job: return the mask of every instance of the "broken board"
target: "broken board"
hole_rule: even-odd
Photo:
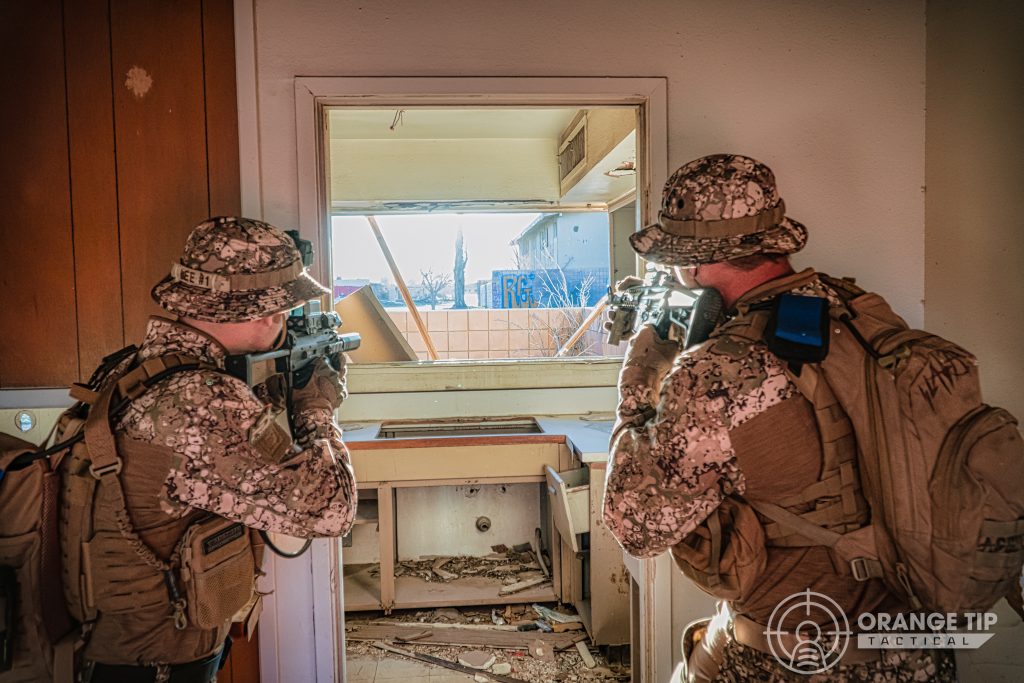
[[[555,633],[522,632],[502,630],[490,630],[459,628],[431,628],[431,623],[420,626],[389,626],[374,624],[350,624],[346,630],[345,638],[349,640],[378,641],[394,641],[407,640],[418,645],[444,645],[506,649],[526,649],[532,641],[539,640],[559,651],[573,647],[576,642],[586,638],[585,633],[577,632]]]

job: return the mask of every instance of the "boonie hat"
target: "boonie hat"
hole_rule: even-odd
[[[152,289],[152,297],[163,308],[175,314],[209,322],[243,322],[266,317],[289,310],[330,292],[306,273],[301,255],[293,240],[280,229],[261,221],[239,217],[213,217],[197,225],[189,235],[180,261],[172,264],[171,273]]]
[[[665,184],[659,221],[630,236],[631,245],[640,256],[655,263],[687,267],[707,263],[726,261],[756,254],[788,254],[801,250],[807,242],[808,233],[805,226],[785,215],[785,205],[778,193],[774,175],[765,164],[746,156],[729,154],[716,154],[694,160],[679,168]]]

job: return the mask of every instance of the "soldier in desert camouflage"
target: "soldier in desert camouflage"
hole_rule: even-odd
[[[308,384],[291,392],[293,435],[281,415],[286,403],[281,381],[252,387],[223,371],[227,356],[269,350],[282,341],[286,312],[328,292],[305,272],[299,252],[289,235],[263,222],[241,218],[213,218],[195,227],[170,275],[153,288],[152,297],[175,318],[152,317],[134,362],[139,363],[176,354],[201,363],[202,368],[174,373],[133,400],[113,425],[123,469],[117,476],[127,504],[126,518],[104,502],[112,499],[100,490],[94,512],[75,508],[76,484],[91,481],[89,472],[72,460],[65,485],[64,535],[87,535],[82,539],[68,538],[65,544],[73,556],[80,541],[93,539],[66,568],[66,596],[92,618],[84,654],[86,681],[213,681],[232,614],[215,615],[220,595],[186,595],[188,572],[183,571],[182,540],[193,526],[212,515],[250,528],[304,538],[345,535],[351,526],[356,508],[356,488],[351,463],[333,414],[346,396],[343,372],[320,360]],[[227,526],[202,548],[212,549],[242,533]],[[130,525],[156,558],[141,552],[124,526]],[[83,582],[95,587],[80,597],[76,586]],[[254,556],[257,575],[262,551],[245,549]],[[91,549],[102,542],[111,544],[102,554]],[[208,580],[220,591],[215,567]],[[198,611],[187,599],[210,605]],[[114,555],[123,559],[103,564]]]
[[[645,559],[670,550],[679,567],[704,590],[721,599],[719,613],[711,622],[692,626],[684,636],[685,681],[954,681],[956,667],[948,650],[848,650],[846,655],[827,671],[809,676],[786,668],[772,655],[763,631],[773,609],[788,596],[808,589],[833,598],[855,625],[858,614],[907,610],[877,577],[861,582],[834,564],[826,547],[765,543],[769,520],[758,518],[741,496],[778,502],[798,513],[811,509],[804,501],[786,501],[816,482],[823,470],[823,451],[812,406],[787,376],[782,362],[761,342],[729,335],[727,318],[708,341],[682,352],[677,341],[663,340],[647,325],[631,340],[619,381],[619,401],[604,503],[604,521],[629,554]],[[722,154],[700,158],[680,168],[666,183],[659,222],[631,236],[632,246],[644,259],[675,268],[676,277],[687,286],[719,289],[730,319],[739,310],[786,292],[837,300],[836,286],[810,269],[795,274],[787,256],[803,248],[809,235],[805,226],[787,216],[770,168],[748,157]]]

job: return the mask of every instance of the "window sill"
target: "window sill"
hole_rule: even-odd
[[[433,362],[354,364],[349,366],[347,377],[349,391],[353,394],[447,391],[475,391],[505,389],[540,389],[594,387],[611,387],[616,385],[622,358],[605,358],[477,360],[439,361]]]

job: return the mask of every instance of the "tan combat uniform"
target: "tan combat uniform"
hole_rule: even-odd
[[[128,438],[171,447],[177,457],[172,461],[160,502],[164,512],[178,518],[194,507],[243,523],[248,527],[302,537],[342,535],[351,525],[356,505],[356,487],[348,453],[342,441],[341,432],[328,409],[308,408],[295,414],[296,444],[283,455],[265,447],[259,431],[269,429],[284,407],[263,402],[242,380],[209,369],[174,375],[132,403],[118,425]],[[222,368],[226,352],[217,343],[186,324],[153,317],[138,355],[141,361],[176,351]]]
[[[245,383],[214,368],[176,373],[130,403],[114,431],[125,466],[121,476],[133,524],[159,557],[170,558],[183,531],[205,511],[252,528],[304,537],[342,535],[350,528],[356,507],[355,479],[341,433],[328,409],[314,408],[297,411],[297,442],[261,439],[261,435],[273,429],[281,407],[260,399]],[[183,629],[176,627],[164,601],[150,609],[133,610],[117,601],[130,599],[129,594],[116,595],[116,586],[97,586],[98,602],[109,609],[99,609],[84,652],[85,659],[113,664],[187,663],[211,655],[223,644],[228,624],[207,630],[190,623]],[[153,317],[137,357],[142,361],[172,353],[180,353],[220,369],[227,354],[218,343],[183,323]],[[148,463],[132,462],[144,454]],[[139,567],[139,578],[146,576],[145,567]]]
[[[126,360],[85,401],[91,405],[84,429],[85,438],[64,462],[60,519],[65,599],[70,612],[85,625],[84,672],[103,682],[129,677],[133,680],[207,680],[214,675],[232,617],[243,618],[257,597],[253,592],[263,552],[255,529],[304,538],[345,535],[354,519],[357,492],[352,467],[333,413],[345,396],[343,376],[323,358],[316,361],[312,378],[301,388],[291,390],[291,431],[286,410],[286,383],[280,375],[252,388],[224,371],[228,351],[210,336],[182,322],[154,316],[128,376]],[[247,330],[272,330],[287,311],[330,292],[307,274],[297,242],[264,221],[222,216],[200,223],[190,234],[181,259],[172,264],[170,275],[154,287],[152,297],[170,313],[208,323],[264,322]],[[121,402],[115,425],[107,425],[108,408],[114,400]],[[161,371],[160,379],[137,384]]]
[[[780,500],[820,480],[823,456],[812,407],[784,372],[783,365],[761,342],[747,346],[728,338],[713,339],[679,356],[656,396],[656,416],[640,423],[633,417],[650,398],[644,388],[623,388],[620,406],[620,425],[613,438],[604,509],[605,524],[631,555],[649,558],[680,546],[732,494],[760,500]],[[857,615],[868,612],[897,611],[902,608],[878,579],[861,582],[836,571],[826,547],[768,547],[766,568],[741,600],[730,602],[731,610],[764,625],[777,604],[788,596],[809,589],[835,599],[855,624]],[[860,681],[954,680],[951,659],[945,652],[893,651],[884,660],[855,664],[841,664],[816,677],[793,673],[779,664],[772,655],[730,641],[717,681]],[[809,272],[792,275],[793,293],[835,299],[836,294]]]

